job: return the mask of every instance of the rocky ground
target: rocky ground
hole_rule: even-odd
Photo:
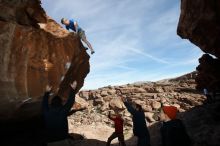
[[[132,124],[131,115],[124,108],[124,106],[116,92],[117,89],[120,89],[124,95],[134,102],[141,104],[145,112],[146,118],[151,136],[152,146],[160,146],[160,136],[159,131],[160,125],[160,121],[158,114],[161,107],[161,103],[166,104],[171,104],[177,107],[179,111],[178,117],[185,123],[187,130],[191,138],[195,141],[195,145],[200,145],[206,141],[206,145],[215,145],[215,142],[210,143],[205,136],[208,132],[210,136],[215,136],[215,138],[220,138],[219,132],[215,132],[214,127],[218,125],[216,120],[213,120],[213,117],[209,116],[209,112],[213,112],[215,108],[218,108],[219,104],[213,105],[211,110],[209,109],[210,105],[202,105],[206,98],[199,92],[195,88],[195,79],[196,73],[194,72],[174,79],[163,80],[156,82],[146,82],[123,85],[124,86],[110,86],[98,89],[98,90],[81,91],[78,95],[77,100],[82,106],[86,106],[88,108],[82,112],[78,112],[69,117],[70,132],[77,133],[82,135],[87,139],[77,143],[83,145],[89,140],[93,139],[90,144],[103,145],[114,129],[113,128],[113,124],[107,117],[108,112],[117,107],[121,109],[121,113],[125,121],[125,137],[129,146],[135,145],[135,139],[132,135]],[[197,125],[199,121],[201,125]],[[117,143],[116,139],[113,143]],[[209,125],[209,120],[212,126]],[[214,131],[211,134],[210,131]]]

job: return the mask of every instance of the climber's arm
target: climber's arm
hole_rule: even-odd
[[[66,29],[69,30],[69,26],[66,26]]]

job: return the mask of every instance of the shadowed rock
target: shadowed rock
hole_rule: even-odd
[[[209,91],[220,90],[220,61],[219,59],[215,59],[209,55],[208,54],[204,54],[199,60],[200,64],[197,68],[197,69],[199,73],[196,79],[197,83],[198,83],[197,88],[199,89],[203,89],[205,88],[209,90]]]
[[[220,53],[220,1],[216,0],[181,0],[181,13],[177,30],[177,34],[183,38],[188,39],[206,53],[212,54],[218,58],[214,60],[212,57],[207,54],[200,58],[200,64],[197,68],[198,72],[198,76],[196,80],[198,85],[197,88],[200,89],[207,88],[212,91],[215,90],[219,90],[220,80],[219,67],[220,63],[219,62]]]

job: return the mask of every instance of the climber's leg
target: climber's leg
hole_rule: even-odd
[[[91,54],[95,53],[95,52],[92,47],[92,46],[87,39],[84,31],[82,29],[79,33],[79,35],[83,42],[85,42],[88,47],[90,48],[91,52]]]

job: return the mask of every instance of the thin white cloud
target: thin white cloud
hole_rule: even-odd
[[[154,56],[142,51],[138,49],[130,48],[129,50],[133,52],[146,57],[155,61],[159,63],[165,64],[169,64],[169,62],[167,62],[167,61]]]

